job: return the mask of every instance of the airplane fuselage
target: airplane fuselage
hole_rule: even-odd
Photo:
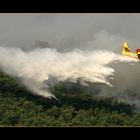
[[[126,56],[133,57],[139,59],[140,59],[140,57],[138,57],[138,54],[134,52],[128,52],[122,51],[122,54]]]

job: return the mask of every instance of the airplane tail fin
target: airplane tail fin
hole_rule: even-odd
[[[126,42],[124,42],[122,48],[122,54],[125,52],[131,52],[131,50],[128,46],[128,43]]]

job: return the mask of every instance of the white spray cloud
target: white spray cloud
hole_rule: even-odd
[[[63,81],[68,80],[74,82],[76,82],[78,78],[82,78],[82,84],[88,84],[85,82],[98,83],[102,83],[107,85],[112,86],[108,79],[108,78],[113,76],[115,71],[112,67],[109,66],[110,63],[115,62],[135,62],[138,60],[131,58],[127,58],[109,51],[102,50],[90,51],[82,51],[78,49],[76,49],[70,52],[65,53],[61,53],[59,52],[55,49],[46,48],[42,49],[36,49],[32,51],[28,52],[24,52],[19,48],[14,48],[0,47],[0,69],[11,76],[17,77],[22,80],[20,82],[24,83],[33,93],[50,98],[55,96],[53,95],[47,91],[48,85],[43,81],[47,81],[51,78],[49,77],[53,77],[59,81]]]

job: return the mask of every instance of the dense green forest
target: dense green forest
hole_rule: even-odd
[[[50,86],[49,90],[60,100],[60,102],[54,99],[48,99],[35,95],[34,95],[16,80],[7,75],[0,71],[0,126],[140,126],[140,112],[133,112],[134,106],[115,100],[112,98],[98,98],[95,96],[90,94],[84,90],[78,91],[73,88],[69,89],[65,85],[65,83],[59,83],[54,86]]]

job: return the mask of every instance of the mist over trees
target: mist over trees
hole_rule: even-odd
[[[0,72],[0,126],[138,126],[140,125],[139,116],[140,118],[140,113],[134,111],[134,106],[132,106],[123,102],[119,102],[111,98],[98,98],[90,94],[84,90],[75,89],[72,84],[69,88],[65,83],[59,83],[54,86],[50,86],[50,90],[60,101],[60,102],[53,99],[52,100],[44,98],[43,97],[34,95],[29,91],[24,86],[19,84],[18,81],[10,77],[2,72]],[[72,90],[73,87],[73,92]]]

